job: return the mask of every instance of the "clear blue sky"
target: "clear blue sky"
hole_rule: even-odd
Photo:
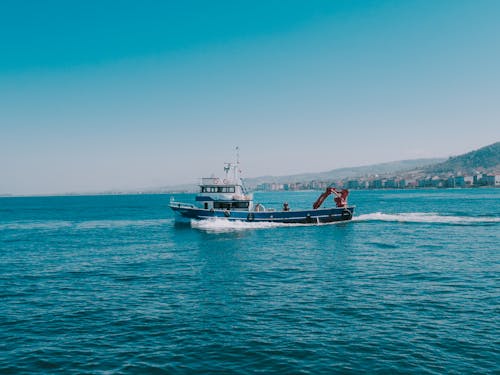
[[[222,163],[232,159],[235,145],[240,147],[245,177],[319,171],[395,160],[456,155],[500,140],[500,0],[341,1],[4,1],[0,2],[0,193],[39,194],[137,188],[196,182],[199,176],[222,172]]]

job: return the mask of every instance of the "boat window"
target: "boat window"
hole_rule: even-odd
[[[233,202],[232,204],[234,209],[235,208],[245,208],[245,209],[249,207],[249,203],[248,201],[245,201],[241,202]]]
[[[225,187],[218,186],[220,187],[210,186],[202,186],[201,188],[201,192],[204,193],[234,193],[235,191],[235,186]]]
[[[219,202],[214,202],[214,208],[217,209],[231,209],[231,203]]]

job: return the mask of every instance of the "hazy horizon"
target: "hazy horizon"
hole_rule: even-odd
[[[340,168],[422,158],[445,158],[481,148],[500,139],[500,70],[500,23],[500,1],[442,1],[262,2],[215,2],[188,1],[180,3],[91,1],[76,4],[59,1],[0,3],[0,194],[26,195],[137,189],[144,187],[189,184],[204,175],[220,174],[223,162],[234,160],[234,147],[239,145],[244,175],[250,177],[326,171]]]
[[[65,191],[38,193],[17,194],[5,193],[0,192],[0,197],[7,197],[11,196],[15,197],[44,196],[53,196],[82,195],[119,194],[136,193],[155,194],[166,189],[170,192],[176,191],[179,188],[185,189],[189,186],[194,187],[198,185],[201,178],[214,176],[222,178],[224,176],[223,163],[218,170],[210,175],[206,174],[194,177],[189,181],[182,182],[174,184],[153,186],[133,186],[126,188],[117,187],[108,189],[82,190]],[[348,169],[353,169],[388,164],[411,161],[438,160],[446,160],[446,158],[437,158],[424,158],[416,159],[396,160],[372,164],[365,164],[347,167],[341,167],[329,170],[319,171],[301,171],[297,173],[282,175],[275,175],[241,176],[245,181],[269,177],[270,178],[285,178],[289,176],[296,176],[308,174],[317,174],[326,173],[339,170]]]

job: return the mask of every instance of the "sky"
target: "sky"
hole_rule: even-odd
[[[224,162],[235,160],[235,147],[239,145],[243,177],[313,172],[391,161],[462,154],[500,140],[500,0],[317,1],[189,1],[27,1],[0,1],[0,194],[28,195],[136,189],[193,183],[203,176],[222,175]]]

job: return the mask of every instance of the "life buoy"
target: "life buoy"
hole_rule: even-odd
[[[225,211],[224,209],[224,214],[227,218],[228,217],[231,215],[230,211],[226,209]]]
[[[352,216],[351,212],[348,209],[344,209],[342,213],[342,218],[345,219],[350,219]]]
[[[249,213],[247,216],[247,220],[250,221],[254,221],[255,218],[253,213]]]

